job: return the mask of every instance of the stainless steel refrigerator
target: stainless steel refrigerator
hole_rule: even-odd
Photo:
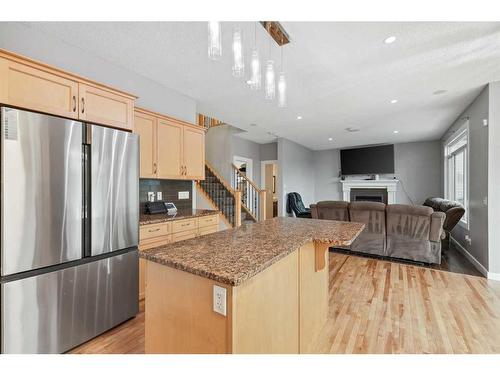
[[[137,135],[123,131],[61,118],[1,106],[1,353],[63,353],[138,314],[138,281],[139,147]]]

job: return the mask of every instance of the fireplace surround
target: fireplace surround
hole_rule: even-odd
[[[381,199],[385,198],[385,202],[381,201],[382,203],[391,204],[397,203],[396,198],[397,186],[399,181],[395,179],[389,180],[353,180],[347,179],[341,181],[344,201],[365,200],[379,202],[381,191],[384,191],[386,195]],[[353,191],[354,197],[351,194],[351,190],[358,189]],[[364,199],[356,199],[358,198],[366,198]]]

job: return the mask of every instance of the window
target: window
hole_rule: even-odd
[[[465,209],[465,213],[461,220],[463,224],[468,225],[468,123],[463,127],[461,128],[457,135],[449,140],[445,145],[445,198],[454,201],[461,203]]]

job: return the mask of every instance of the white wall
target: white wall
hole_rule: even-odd
[[[0,48],[46,63],[67,71],[105,84],[138,96],[137,105],[158,112],[193,123],[196,121],[196,101],[173,90],[157,83],[145,77],[88,53],[39,30],[35,30],[25,24],[16,22],[0,22]]]
[[[326,200],[342,200],[343,198],[342,189],[339,176],[340,172],[340,154],[339,149],[331,149],[333,150],[315,151],[313,152],[314,174],[314,201],[316,202]]]
[[[278,182],[279,216],[286,216],[286,197],[289,192],[297,192],[301,194],[305,206],[307,207],[314,202],[314,166],[313,151],[301,145],[283,138],[278,138]]]
[[[261,174],[261,167],[260,144],[235,136],[233,139],[233,156],[231,162],[234,160],[234,156],[238,156],[250,159],[252,160],[252,176],[248,176],[257,184],[255,185],[260,186]]]
[[[269,160],[277,160],[278,158],[277,146],[277,142],[271,142],[273,143],[261,144],[260,147],[260,153],[261,159],[262,161]]]

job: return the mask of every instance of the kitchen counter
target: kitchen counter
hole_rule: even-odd
[[[349,246],[364,228],[364,224],[323,220],[288,218],[274,218],[268,220],[191,239],[142,251],[140,256],[146,259],[145,353],[309,353],[314,350],[316,339],[326,323],[329,312],[329,276],[328,247],[333,246]]]
[[[178,209],[177,213],[173,215],[163,214],[148,214],[144,213],[140,215],[139,222],[140,225],[156,224],[164,222],[205,216],[214,215],[220,213],[216,210],[200,209],[190,209]]]
[[[235,229],[231,229],[173,244],[169,244],[140,252],[140,257],[158,263],[214,280],[229,285],[236,286],[241,284],[307,243],[312,241],[327,244],[331,246],[349,246],[364,228],[364,224],[359,223],[309,219],[285,218],[274,218],[265,221],[251,224]]]

